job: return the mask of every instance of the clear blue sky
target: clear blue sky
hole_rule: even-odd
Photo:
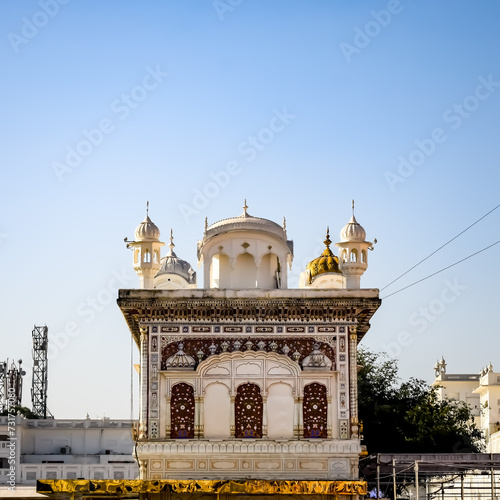
[[[251,214],[281,222],[283,215],[295,247],[292,287],[306,263],[321,253],[326,225],[330,225],[333,241],[350,216],[351,198],[356,199],[356,216],[371,238],[379,239],[361,285],[382,288],[499,203],[500,113],[500,4],[493,0],[473,3],[460,0],[342,1],[256,0],[87,1],[21,0],[2,3],[0,20],[2,176],[0,231],[2,327],[1,359],[23,358],[26,369],[24,403],[30,406],[32,324],[47,324],[53,339],[66,329],[77,332],[51,357],[49,369],[49,408],[58,418],[107,416],[127,418],[130,414],[130,335],[115,301],[117,289],[138,286],[123,240],[144,217],[146,200],[150,200],[150,216],[161,229],[163,242],[173,227],[177,253],[196,266],[196,242],[202,235],[205,215],[210,222],[239,214],[245,197]],[[500,244],[483,253],[384,301],[363,344],[374,350],[387,350],[398,357],[402,376],[432,379],[435,360],[444,354],[451,372],[476,372],[490,362],[500,371],[497,321]],[[415,270],[381,293],[382,297],[499,240],[500,208]],[[227,185],[214,188],[211,174]],[[202,200],[196,194],[204,191],[212,197]]]

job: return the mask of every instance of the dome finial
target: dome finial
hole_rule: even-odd
[[[204,229],[205,235],[208,229],[208,217],[205,217],[205,225]]]
[[[352,203],[352,215],[354,216],[355,203],[353,198]]]
[[[329,232],[329,226],[327,226],[327,229],[326,238],[324,242],[324,243],[328,249],[329,248],[331,243],[332,243],[330,239]]]
[[[245,216],[249,215],[247,213],[248,206],[247,205],[246,197],[244,200],[244,204],[243,208],[244,212],[244,216]]]
[[[173,231],[171,228],[170,235],[170,241],[169,248],[170,248],[172,252],[174,250],[172,249],[176,246],[175,245],[173,242]]]
[[[283,220],[283,230],[287,231],[286,230],[286,218],[284,215]]]
[[[148,217],[149,207],[149,201],[147,201],[147,215]]]

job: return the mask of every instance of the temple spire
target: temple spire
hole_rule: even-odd
[[[175,244],[173,242],[173,231],[171,228],[170,235],[170,242],[169,247],[171,250],[172,251],[175,246]]]
[[[329,230],[329,226],[327,226],[327,229],[326,238],[324,242],[324,243],[328,249],[331,246],[329,245],[333,242],[330,239]]]

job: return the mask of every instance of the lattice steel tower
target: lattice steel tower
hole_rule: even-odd
[[[0,411],[3,412],[6,408],[6,399],[5,399],[7,391],[6,390],[6,380],[7,366],[7,362],[0,362]]]
[[[48,326],[35,326],[32,332],[33,348],[32,352],[33,362],[32,389],[31,388],[32,406],[32,411],[41,418],[47,418],[47,409],[48,361],[47,357],[48,339]]]

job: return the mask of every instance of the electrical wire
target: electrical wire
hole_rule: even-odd
[[[394,283],[414,269],[422,263],[428,259],[464,233],[490,214],[500,207],[500,204],[478,219],[458,234],[454,237],[445,243],[426,257],[402,274],[396,278],[387,285],[383,287],[380,291],[382,291]]]
[[[456,262],[437,271],[425,277],[406,286],[382,298],[385,299],[398,293],[409,288],[430,278],[446,270],[451,268],[460,263],[465,261],[474,256],[479,254],[492,247],[500,243],[500,239],[494,243],[466,257]]]

